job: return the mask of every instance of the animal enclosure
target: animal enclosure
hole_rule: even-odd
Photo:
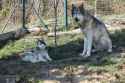
[[[67,22],[68,26],[68,28],[72,28],[73,24],[71,14],[71,9],[72,3],[84,3],[85,8],[93,15],[97,16],[100,19],[105,20],[102,18],[108,17],[108,16],[113,18],[113,16],[123,16],[125,12],[124,13],[125,8],[125,4],[124,0],[90,0],[76,0],[78,1],[72,0],[67,0],[67,9],[65,9],[65,0],[57,0],[57,4],[55,0],[26,0],[26,14],[25,18],[26,20],[26,24],[30,24],[29,23],[32,25],[36,23],[39,24],[40,24],[38,14],[42,19],[49,27],[50,31],[54,31],[55,19],[55,15],[54,10],[55,12],[55,7],[56,5],[57,15],[57,28],[58,26],[57,30],[63,30],[61,29],[65,27],[65,21]],[[9,21],[5,30],[5,32],[10,30],[14,28],[14,29],[17,28],[13,26],[19,26],[22,22],[22,0],[1,0],[1,10],[0,21],[2,22],[7,22],[7,17],[9,20]],[[1,25],[1,30],[5,25],[5,23],[2,24],[4,25]],[[35,8],[38,15],[35,12],[34,8]],[[64,15],[67,15],[67,19],[65,18],[66,16]],[[68,14],[65,14],[66,13]]]
[[[125,82],[125,72],[124,74],[125,66],[125,36],[124,38],[125,32],[125,0],[25,0],[25,18],[23,17],[24,13],[23,0],[0,0],[0,34],[2,34],[19,29],[19,28],[23,28],[23,22],[25,25],[27,29],[31,27],[36,26],[44,28],[48,27],[49,33],[53,33],[55,36],[47,36],[40,33],[31,34],[19,40],[15,41],[9,41],[4,47],[0,49],[0,83],[46,83],[50,82],[57,83],[112,83],[112,82],[116,83]],[[71,13],[72,3],[79,3],[77,4],[83,3],[86,10],[91,14],[104,22],[108,29],[113,43],[113,53],[109,54],[104,52],[92,54],[95,55],[86,59],[79,57],[79,53],[82,51],[83,45],[83,35],[77,31],[78,27],[76,23],[74,23]],[[36,47],[36,39],[43,38],[47,44],[48,53],[53,60],[52,62],[44,63],[40,62],[35,64],[27,62],[23,62],[20,58],[20,54],[26,50]],[[64,34],[58,35],[59,32],[64,33],[73,33],[74,30],[76,30],[78,34]],[[24,19],[25,19],[25,23],[24,23]]]

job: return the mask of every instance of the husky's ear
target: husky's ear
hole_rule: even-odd
[[[43,39],[38,39],[37,42],[37,44],[42,44],[46,45],[46,44]]]

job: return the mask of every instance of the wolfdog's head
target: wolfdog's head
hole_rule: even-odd
[[[83,3],[79,5],[75,4],[72,4],[72,8],[71,13],[72,11],[72,16],[75,20],[77,22],[83,22],[85,17],[85,10],[83,6],[84,6]]]

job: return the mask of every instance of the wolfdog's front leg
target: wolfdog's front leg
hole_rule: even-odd
[[[84,56],[86,54],[87,50],[87,39],[88,38],[84,37],[84,45],[83,52],[79,54],[81,55],[79,56]]]
[[[87,52],[85,56],[90,56],[91,54],[92,46],[93,40],[93,36],[91,30],[87,35]]]

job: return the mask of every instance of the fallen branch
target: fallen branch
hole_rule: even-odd
[[[19,29],[15,31],[11,31],[6,33],[0,34],[0,48],[1,48],[9,42],[7,41],[12,41],[17,40],[23,37],[28,34],[28,31],[24,29]]]
[[[83,32],[79,29],[76,29],[74,30],[63,32],[57,32],[57,36],[66,35],[70,35],[79,34]],[[114,27],[111,26],[106,24],[106,27],[108,27],[107,30],[112,33],[112,32],[119,31],[123,30],[125,28],[122,28],[118,27],[118,26],[114,28]],[[52,32],[53,33],[48,33],[49,38],[50,37],[54,37],[54,33]]]
[[[75,30],[63,32],[57,32],[56,36],[57,34],[57,36],[66,35],[72,35],[81,33],[80,29],[75,29]],[[53,37],[54,35],[53,31],[52,33],[48,33],[49,38],[50,37]]]
[[[9,40],[10,41],[14,41],[22,38],[26,36],[26,35],[31,33],[32,35],[32,33],[35,34],[39,34],[40,33],[41,34],[42,32],[42,35],[47,33],[49,31],[47,29],[43,29],[38,27],[32,27],[34,28],[29,28],[25,29],[21,28],[14,31],[11,31],[6,33],[0,34],[0,48],[1,48],[7,44]]]

